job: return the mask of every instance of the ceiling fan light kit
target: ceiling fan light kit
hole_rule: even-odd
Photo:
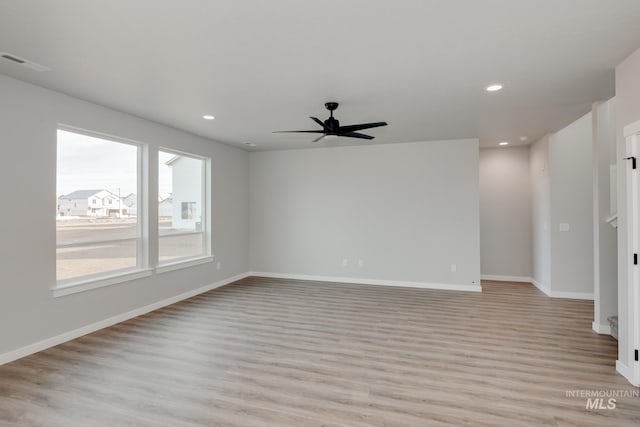
[[[335,139],[338,137],[345,137],[371,140],[375,137],[357,132],[359,131],[383,126],[387,126],[387,122],[376,122],[343,126],[340,126],[340,121],[333,117],[333,113],[338,107],[340,103],[334,102],[328,102],[324,104],[326,108],[330,113],[330,117],[326,120],[324,122],[316,117],[309,117],[315,122],[322,127],[322,129],[316,130],[284,131],[277,131],[273,133],[316,133],[323,134],[311,142],[317,142],[324,138],[329,139]]]

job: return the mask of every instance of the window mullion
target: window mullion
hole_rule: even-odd
[[[144,214],[143,240],[145,244],[146,260],[147,264],[151,267],[156,267],[159,263],[159,220],[158,209],[159,179],[158,164],[159,152],[157,148],[151,149],[147,147],[144,158],[143,191],[145,195],[144,200],[145,209]]]

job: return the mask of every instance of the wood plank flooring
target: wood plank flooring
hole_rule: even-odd
[[[566,390],[636,390],[615,372],[616,340],[591,332],[593,305],[590,301],[550,299],[528,284],[484,282],[482,294],[459,292],[257,278],[249,278],[0,367],[0,426],[9,426],[301,426],[429,426],[452,425],[487,426],[640,426],[640,398],[618,399],[616,409],[586,410],[586,398],[565,397]]]

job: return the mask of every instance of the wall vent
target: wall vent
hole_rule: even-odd
[[[6,61],[16,65],[22,66],[36,71],[42,72],[51,70],[49,68],[13,54],[8,53],[4,52],[0,52],[0,57]]]

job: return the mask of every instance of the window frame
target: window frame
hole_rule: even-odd
[[[130,139],[59,123],[56,128],[56,153],[58,149],[58,130],[104,140],[108,142],[123,144],[136,147],[136,195],[139,208],[136,219],[136,237],[128,238],[107,239],[92,241],[59,244],[56,237],[55,251],[56,267],[56,279],[53,289],[55,297],[130,280],[151,274],[149,267],[149,242],[147,230],[148,226],[148,213],[142,208],[143,193],[148,194],[148,187],[144,178],[149,173],[144,160],[145,153],[148,149],[148,144]],[[136,266],[58,280],[57,275],[57,250],[63,248],[82,247],[103,244],[128,242],[136,241]],[[58,167],[56,158],[56,181]]]
[[[161,152],[177,156],[183,156],[202,161],[201,170],[201,192],[200,196],[201,222],[201,231],[196,231],[182,232],[161,236],[158,221],[157,236],[157,257],[155,264],[157,273],[161,273],[213,261],[211,235],[211,193],[210,189],[211,183],[211,158],[204,156],[163,146],[157,148],[158,159]],[[160,241],[164,238],[175,237],[202,234],[202,251],[199,255],[174,258],[161,263],[160,259]],[[159,200],[158,194],[155,194],[155,200]],[[159,180],[159,169],[157,178]],[[158,168],[160,163],[158,160]]]
[[[58,244],[56,236],[54,252],[56,263],[55,275],[51,290],[54,298],[60,297],[115,284],[131,281],[176,270],[213,262],[215,258],[212,251],[212,158],[163,146],[151,144],[98,131],[90,130],[58,122],[55,131],[56,151],[58,146],[57,130],[59,130],[137,147],[136,223],[136,237],[62,244]],[[201,210],[201,230],[160,236],[158,218],[152,220],[150,214],[154,211],[148,204],[158,200],[158,186],[159,172],[156,166],[149,165],[151,160],[157,159],[160,152],[185,156],[202,161]],[[136,267],[119,269],[61,280],[57,280],[57,248],[80,247],[108,243],[127,242],[136,241]],[[195,234],[202,234],[202,251],[200,255],[176,258],[160,263],[159,256],[160,242],[161,238]],[[56,179],[58,167],[56,156]],[[151,172],[156,172],[156,176],[152,177]],[[93,206],[98,206],[95,199]],[[156,231],[151,229],[154,224]],[[93,207],[90,202],[87,207]]]

